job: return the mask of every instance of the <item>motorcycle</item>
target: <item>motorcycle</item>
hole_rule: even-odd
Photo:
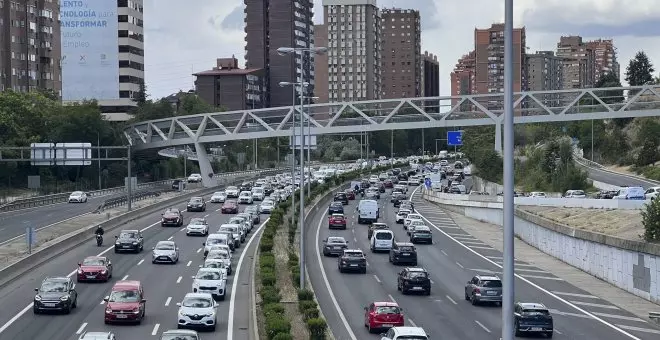
[[[103,236],[99,234],[96,234],[96,240],[97,246],[102,246],[103,242]]]

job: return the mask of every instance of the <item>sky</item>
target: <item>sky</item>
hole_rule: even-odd
[[[210,69],[215,65],[215,58],[236,56],[239,60],[240,65],[244,67],[245,36],[243,18],[243,0],[145,0],[144,10],[145,34],[145,62],[147,87],[151,98],[156,99],[179,91],[192,89],[194,80],[192,73]],[[556,50],[556,44],[560,36],[579,35],[588,40],[598,38],[613,39],[617,50],[624,84],[624,73],[630,59],[640,50],[645,51],[656,65],[656,71],[660,69],[660,7],[655,0],[514,0],[514,27],[526,26],[528,52],[540,50]],[[398,7],[420,10],[422,23],[422,52],[427,51],[438,56],[440,67],[440,95],[450,95],[449,76],[459,57],[474,48],[473,36],[474,28],[488,28],[493,22],[502,22],[504,15],[504,2],[495,0],[377,0],[380,8]],[[323,23],[321,0],[315,0],[315,23]]]

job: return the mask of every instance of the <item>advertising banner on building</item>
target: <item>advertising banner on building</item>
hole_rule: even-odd
[[[62,59],[62,96],[64,101],[76,101],[88,99],[109,100],[119,98],[119,67],[117,2],[104,0],[60,0]]]

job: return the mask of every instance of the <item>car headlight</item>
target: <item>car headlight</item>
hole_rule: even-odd
[[[140,313],[140,309],[139,308],[135,308],[132,312],[134,313],[132,314],[138,314]]]
[[[108,306],[105,310],[106,313],[112,313],[112,309],[109,307]]]
[[[63,296],[59,299],[62,301],[67,301],[69,298],[69,296],[67,295]]]
[[[135,245],[138,245],[138,242],[134,242],[131,244]]]
[[[40,295],[36,295],[34,299],[37,301],[41,301],[41,296]]]
[[[103,270],[102,269],[101,274],[105,275],[107,272],[107,270]]]
[[[80,269],[78,269],[77,272],[78,274],[82,274],[84,272]]]
[[[116,241],[115,246],[119,246],[120,244],[121,243],[117,242]]]
[[[183,310],[179,310],[178,313],[179,316],[181,317],[185,317],[185,314],[181,311]]]

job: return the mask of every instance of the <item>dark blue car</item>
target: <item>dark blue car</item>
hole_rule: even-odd
[[[337,214],[343,214],[344,212],[344,210],[343,203],[339,201],[335,201],[331,203],[330,204],[328,210],[328,215]]]

